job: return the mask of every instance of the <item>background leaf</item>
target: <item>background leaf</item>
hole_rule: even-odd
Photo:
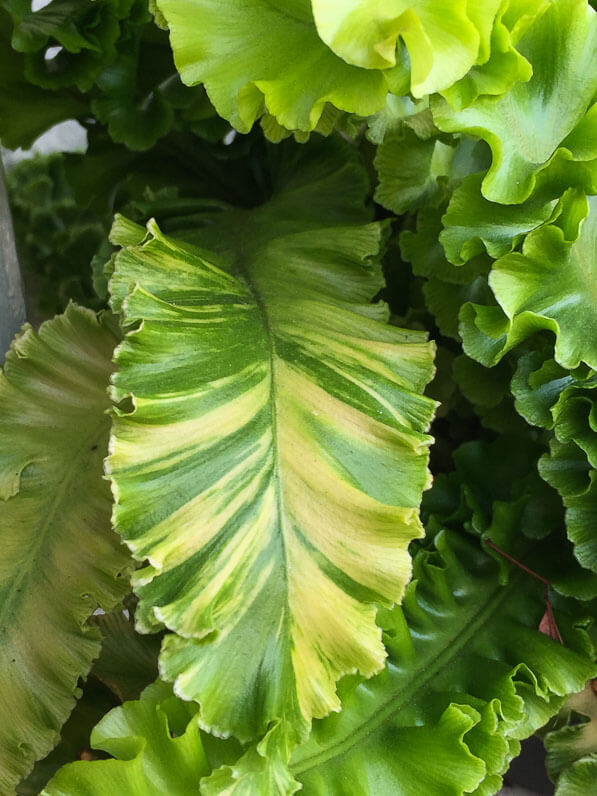
[[[94,729],[91,738],[92,747],[113,754],[114,759],[73,763],[62,768],[42,792],[43,796],[71,796],[75,793],[83,795],[112,796],[116,793],[125,793],[129,796],[161,796],[165,793],[181,796],[199,792],[199,778],[208,771],[196,717],[197,707],[174,698],[168,686],[159,683],[148,688],[140,700],[126,703],[108,713]]]
[[[438,99],[432,103],[434,118],[439,128],[448,132],[468,132],[487,141],[492,150],[493,163],[483,182],[483,194],[488,200],[505,204],[522,203],[533,191],[536,175],[550,163],[555,153],[562,147],[562,160],[589,161],[597,156],[594,109],[587,113],[597,91],[597,76],[593,68],[597,38],[597,20],[594,12],[584,0],[554,0],[545,13],[536,20],[519,43],[518,48],[533,66],[533,75],[529,81],[516,83],[503,97],[480,97],[469,107],[459,112],[453,111],[446,101]],[[575,173],[571,168],[569,178]]]
[[[29,147],[39,135],[52,126],[69,118],[79,118],[88,111],[87,103],[66,92],[50,92],[30,84],[25,76],[25,60],[23,55],[13,50],[10,43],[12,31],[11,19],[4,8],[0,8],[0,137],[4,146],[15,149],[20,146]]]
[[[93,623],[101,630],[103,637],[100,655],[94,663],[91,673],[93,677],[100,681],[122,701],[137,699],[144,688],[157,679],[158,673],[157,661],[161,639],[161,635],[142,635],[135,632],[134,625],[134,615],[130,607],[131,616],[127,617],[123,611],[115,611],[109,614],[94,616]]]
[[[489,277],[489,283],[502,309],[468,306],[462,311],[460,328],[465,351],[486,365],[493,365],[510,349],[538,330],[547,329],[555,334],[555,360],[565,368],[576,368],[582,362],[597,369],[597,306],[594,295],[597,272],[595,253],[595,239],[597,228],[597,199],[592,196],[586,199],[586,212],[577,241],[568,242],[561,228],[554,224],[545,225],[527,236],[521,253],[508,254],[494,264]]]
[[[312,0],[313,14],[320,38],[338,55],[349,63],[369,69],[385,69],[396,65],[396,49],[400,47],[399,38],[403,39],[408,51],[411,68],[411,92],[417,98],[445,89],[464,76],[477,60],[480,46],[480,33],[468,12],[471,5],[467,0],[452,0],[448,2],[429,2],[423,0],[387,0],[383,4],[372,0],[352,0],[346,3],[335,0]],[[484,3],[490,28],[499,0]]]
[[[422,551],[415,559],[415,576],[402,606],[384,617],[385,641],[391,654],[386,671],[367,683],[344,682],[343,712],[315,723],[310,740],[294,752],[292,771],[310,794],[353,793],[355,786],[366,792],[395,791],[406,794],[428,793],[496,793],[510,758],[518,753],[517,739],[528,735],[561,705],[565,692],[582,688],[584,676],[593,666],[582,641],[577,654],[537,632],[536,628],[543,610],[540,587],[526,576],[513,575],[507,586],[499,586],[498,567],[458,534],[443,533],[435,540],[441,557]],[[434,749],[431,760],[425,749]]]
[[[107,387],[116,335],[106,316],[98,321],[93,313],[71,305],[65,314],[42,326],[38,335],[28,327],[15,339],[0,378],[0,511],[4,554],[0,571],[1,616],[0,683],[6,717],[0,728],[0,788],[7,793],[58,741],[61,727],[74,705],[78,678],[86,675],[99,650],[101,635],[85,623],[98,606],[109,611],[128,591],[128,556],[110,526],[111,501],[108,486],[102,479],[109,429]]]
[[[595,690],[595,680],[588,682],[584,690],[570,697],[562,711],[564,725],[546,734],[545,741],[547,752],[547,766],[550,777],[556,784],[555,796],[590,796],[597,774],[597,694]]]
[[[327,102],[340,110],[367,116],[381,109],[390,88],[387,75],[377,70],[362,69],[348,64],[328,49],[318,36],[313,19],[309,0],[280,0],[276,2],[247,0],[157,0],[157,7],[168,23],[176,65],[184,83],[190,86],[203,83],[216,110],[240,132],[247,132],[266,110],[287,130],[311,131],[317,126]]]

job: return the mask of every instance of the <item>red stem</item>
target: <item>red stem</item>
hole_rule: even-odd
[[[550,586],[551,582],[526,566],[501,549],[489,539],[484,539],[485,543],[516,566],[529,574],[546,585],[546,589]]]

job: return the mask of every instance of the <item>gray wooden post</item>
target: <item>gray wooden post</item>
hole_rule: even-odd
[[[11,341],[26,319],[25,304],[22,283],[15,245],[11,216],[4,181],[4,173],[0,157],[0,363],[4,361],[4,356],[10,345]]]

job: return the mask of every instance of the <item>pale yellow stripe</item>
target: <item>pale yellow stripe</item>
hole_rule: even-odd
[[[226,437],[237,432],[249,423],[268,403],[270,396],[270,380],[266,377],[259,383],[234,399],[204,414],[182,422],[172,422],[167,424],[138,426],[132,422],[126,422],[120,425],[110,461],[112,471],[133,467],[136,472],[143,473],[142,464],[148,464],[150,472],[158,472],[160,468],[168,468],[185,460],[188,456],[191,448],[201,447],[206,448],[219,442]],[[263,366],[255,366],[256,370]]]
[[[336,680],[344,674],[358,670],[367,677],[383,668],[386,654],[381,638],[381,631],[375,624],[376,610],[374,606],[361,603],[348,595],[324,575],[307,552],[293,534],[287,534],[286,540],[289,580],[289,601],[292,620],[292,659],[295,672],[300,708],[306,719],[323,717],[330,711],[339,711],[341,706],[335,691]]]
[[[210,561],[194,579],[189,580],[183,595],[168,606],[159,609],[159,618],[166,623],[172,615],[177,619],[177,632],[183,636],[198,637],[197,627],[207,625],[218,628],[223,638],[230,632],[244,611],[248,609],[270,575],[272,567],[279,562],[272,560],[260,570],[258,577],[247,577],[254,574],[256,559],[268,545],[278,525],[276,511],[277,499],[272,485],[264,495],[250,525],[239,529],[216,558]],[[190,595],[197,595],[190,601]]]
[[[261,489],[264,476],[271,468],[272,448],[272,437],[269,428],[259,439],[250,441],[256,448],[244,460],[230,470],[221,478],[144,534],[142,540],[143,549],[151,547],[150,563],[157,569],[166,571],[177,566],[208,544],[226,525],[238,510],[256,499]],[[235,494],[237,485],[249,471],[255,472],[247,485]],[[133,542],[131,548],[140,547]],[[201,489],[199,482],[196,488]]]

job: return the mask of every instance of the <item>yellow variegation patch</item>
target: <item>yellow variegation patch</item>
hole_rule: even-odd
[[[161,675],[175,682],[176,693],[201,703],[201,723],[221,735],[233,734],[244,741],[264,734],[272,721],[283,720],[294,742],[304,735],[312,719],[341,708],[334,684],[344,673],[358,671],[368,677],[381,669],[386,655],[376,623],[376,602],[387,604],[400,600],[410,575],[409,542],[422,533],[417,511],[422,491],[428,483],[426,430],[435,404],[420,394],[432,373],[433,348],[424,334],[388,326],[384,307],[367,303],[383,283],[376,260],[384,230],[377,224],[294,232],[245,248],[230,269],[216,267],[197,248],[163,236],[152,222],[146,240],[125,247],[117,259],[111,287],[127,324],[135,324],[117,351],[114,399],[132,398],[134,410],[116,414],[109,466],[116,500],[115,523],[137,559],[149,562],[136,574],[140,621],[146,631],[162,624],[175,632],[165,638],[161,659]]]

